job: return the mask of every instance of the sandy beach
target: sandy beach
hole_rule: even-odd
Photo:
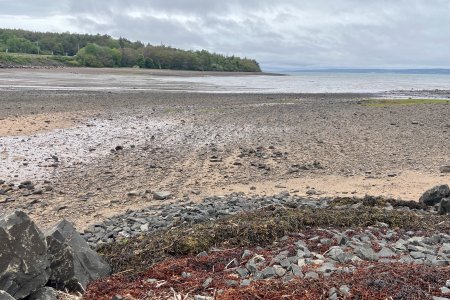
[[[417,200],[426,188],[449,181],[450,175],[439,170],[450,163],[449,131],[450,105],[444,104],[366,106],[364,100],[380,95],[362,94],[222,94],[156,90],[132,90],[142,82],[127,82],[117,85],[115,81],[103,81],[101,89],[89,79],[93,70],[62,70],[14,71],[16,80],[11,80],[0,92],[0,180],[5,181],[0,187],[0,206],[3,212],[23,208],[40,226],[49,226],[62,218],[67,218],[81,228],[126,211],[160,203],[151,196],[153,191],[168,191],[174,195],[171,201],[199,201],[207,196],[241,192],[251,195],[272,195],[285,191],[295,195],[317,198],[343,196],[381,195],[406,200]],[[43,80],[37,89],[30,83],[25,89],[17,86],[36,75],[32,72],[61,74],[61,81]],[[65,72],[78,72],[78,89],[51,89],[68,85],[72,75],[64,77]],[[31,181],[33,188],[18,188],[24,181]],[[177,77],[179,72],[163,72]]]

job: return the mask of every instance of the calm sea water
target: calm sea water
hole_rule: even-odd
[[[173,78],[163,79],[175,82],[189,82],[197,89],[201,91],[230,92],[251,92],[274,93],[338,93],[342,92],[365,93],[372,93],[389,91],[408,90],[450,90],[450,74],[402,74],[380,73],[351,73],[329,72],[301,72],[297,73],[290,73],[285,76],[217,76],[199,77]]]
[[[450,91],[450,72],[446,74],[406,74],[384,73],[306,72],[289,73],[284,76],[254,75],[247,75],[241,76],[230,74],[215,76],[204,76],[200,73],[190,76],[163,76],[148,73],[144,70],[140,71],[128,70],[114,70],[110,72],[103,70],[86,72],[82,69],[73,70],[71,69],[54,71],[50,70],[24,70],[6,69],[0,71],[0,89],[17,90],[29,89],[36,90],[142,90],[229,93],[338,93],[342,92],[359,93],[372,93],[404,90],[443,90]]]

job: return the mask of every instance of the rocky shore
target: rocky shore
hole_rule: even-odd
[[[449,91],[398,91],[376,94],[236,94],[194,92],[203,87],[161,78],[175,74],[145,74],[137,70],[100,71],[89,69],[17,71],[5,69],[0,95],[0,239],[7,247],[0,248],[0,287],[17,299],[46,300],[44,293],[63,299],[78,299],[83,292],[83,300],[190,299],[438,299],[449,299],[450,253],[449,193],[450,171],[449,122],[450,106],[446,100],[426,100],[430,98],[449,99]],[[111,267],[113,275],[102,278],[107,272],[85,271],[87,266]],[[26,245],[27,259],[15,255],[20,244]],[[11,230],[23,232],[17,241],[12,238]],[[33,264],[27,258],[40,260]]]
[[[432,188],[424,194],[419,202],[369,197],[363,199],[349,198],[313,200],[289,196],[286,192],[277,196],[247,199],[241,195],[233,195],[223,198],[208,198],[201,204],[190,204],[131,212],[106,221],[85,231],[84,237],[91,242],[95,241],[112,265],[114,272],[121,274],[93,284],[86,294],[86,299],[138,299],[146,296],[150,299],[168,299],[171,294],[180,299],[275,299],[288,292],[292,299],[379,299],[390,296],[394,299],[450,299],[450,236],[448,232],[450,220],[443,210],[450,198],[448,185]],[[169,257],[162,255],[161,249],[166,249]],[[178,226],[182,233],[172,235]],[[104,236],[105,229],[111,231]],[[214,241],[207,243],[213,237]]]
[[[0,112],[1,131],[0,142],[0,179],[4,181],[0,188],[0,204],[3,211],[25,210],[40,226],[49,227],[64,217],[81,229],[131,209],[136,210],[160,203],[152,198],[155,191],[167,191],[173,194],[173,200],[200,201],[209,195],[224,195],[240,191],[248,195],[275,195],[287,190],[291,195],[317,198],[373,195],[410,200],[417,199],[424,190],[448,180],[450,176],[445,167],[449,165],[448,128],[448,104],[397,105],[377,107],[363,105],[363,100],[377,95],[335,94],[257,95],[176,93],[131,91],[1,91]]]

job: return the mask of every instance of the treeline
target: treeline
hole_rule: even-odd
[[[36,32],[13,29],[0,29],[0,52],[33,54],[59,56],[75,56],[76,61],[79,66],[96,67],[135,67],[157,69],[196,70],[200,71],[261,72],[259,65],[255,60],[212,53],[205,50],[199,51],[188,51],[162,45],[158,46],[143,43],[139,41],[133,42],[123,38],[115,39],[107,35],[98,35],[62,33]]]

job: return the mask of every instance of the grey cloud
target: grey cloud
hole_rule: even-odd
[[[18,1],[14,3],[0,0],[0,15],[26,15],[30,17],[47,17],[60,23],[61,31],[74,28],[79,32],[104,33],[117,37],[121,36],[155,44],[163,43],[182,48],[203,49],[255,58],[265,67],[282,67],[286,68],[311,67],[450,67],[450,17],[450,0],[380,0],[376,1],[346,0],[337,1],[329,0],[302,1],[294,0],[271,1],[267,0],[232,0],[224,1],[202,0],[130,0],[126,1],[112,0]],[[46,28],[30,28],[38,30],[46,30]]]

